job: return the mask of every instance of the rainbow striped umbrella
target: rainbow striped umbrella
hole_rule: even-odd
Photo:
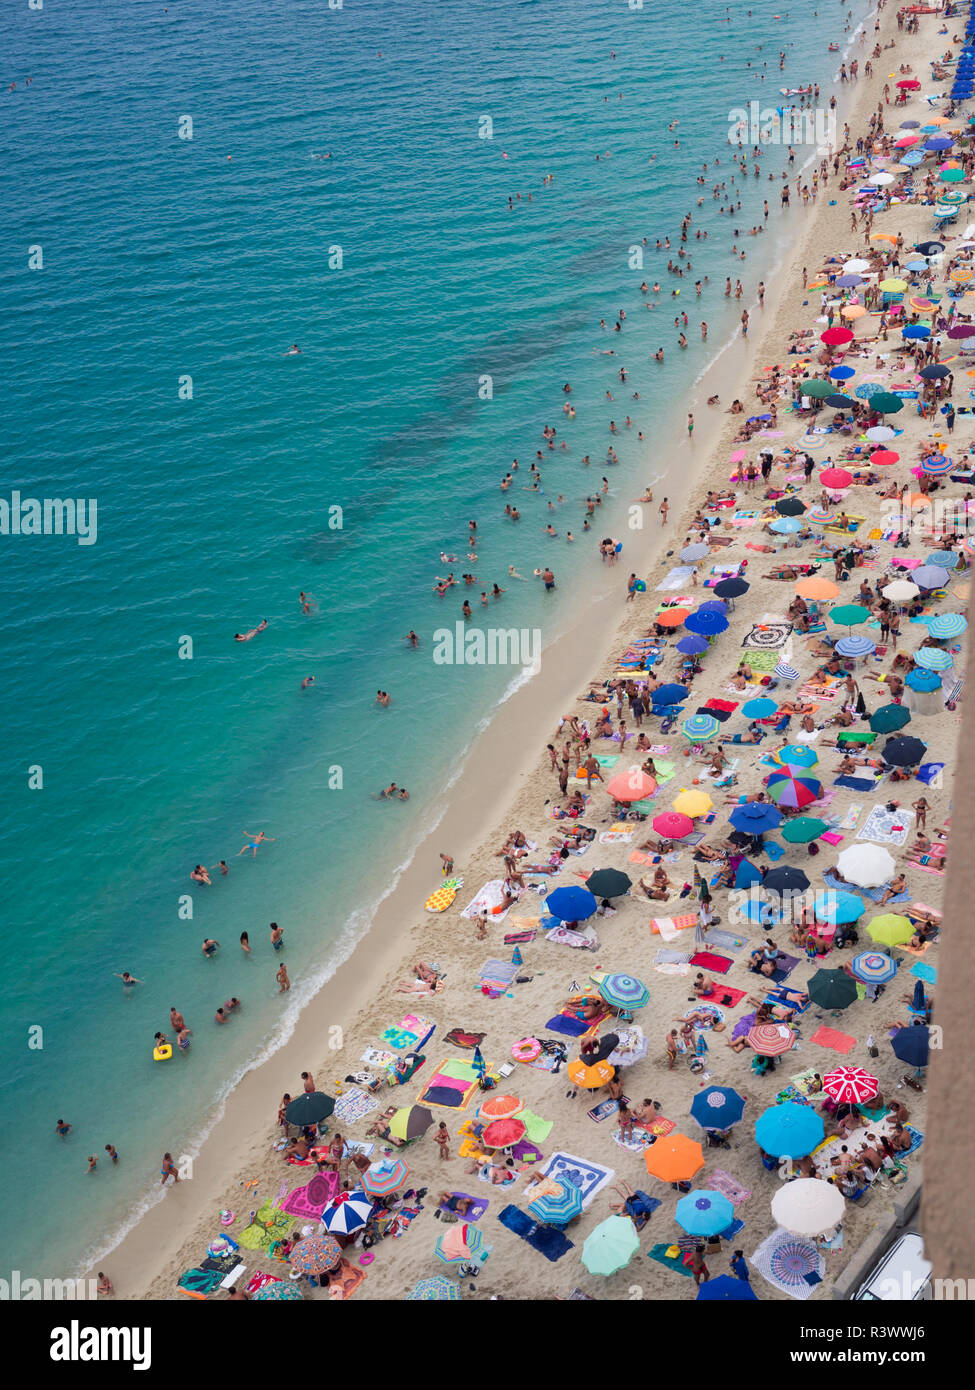
[[[834,522],[837,518],[838,514],[836,510],[815,505],[810,507],[807,513],[807,519],[820,524],[826,524]]]
[[[920,465],[922,472],[931,476],[942,476],[950,473],[955,466],[953,459],[940,453],[925,458]]]
[[[447,1264],[469,1263],[483,1247],[484,1242],[482,1233],[478,1227],[465,1223],[460,1223],[450,1227],[440,1235],[433,1250],[440,1260]]]
[[[788,808],[798,809],[808,805],[820,798],[823,790],[821,782],[807,775],[795,767],[785,766],[781,772],[773,771],[767,781],[768,794],[775,803]]]
[[[544,1194],[534,1199],[528,1206],[527,1212],[539,1221],[554,1225],[564,1225],[582,1212],[582,1190],[568,1181],[559,1181],[557,1194]]]
[[[361,1178],[362,1190],[369,1195],[378,1197],[388,1195],[404,1185],[408,1179],[410,1170],[403,1159],[394,1156],[371,1164]]]

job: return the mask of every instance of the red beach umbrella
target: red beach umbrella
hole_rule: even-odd
[[[844,327],[835,326],[824,331],[820,336],[823,343],[829,346],[839,346],[851,342],[855,336],[852,330]]]
[[[870,455],[870,462],[877,466],[886,466],[895,464],[899,461],[900,455],[896,451],[880,449]]]
[[[639,769],[631,769],[615,775],[606,785],[606,792],[617,801],[629,803],[653,796],[657,789],[657,782]]]
[[[853,481],[852,475],[847,470],[838,468],[829,468],[820,473],[819,480],[824,486],[830,489],[842,489],[850,486]]]
[[[747,1041],[758,1054],[768,1056],[779,1055],[791,1049],[795,1040],[795,1033],[784,1024],[778,1023],[755,1025],[747,1034]]]
[[[823,1077],[823,1090],[836,1101],[857,1104],[871,1099],[877,1095],[879,1090],[879,1080],[860,1067],[841,1066]]]
[[[662,611],[655,615],[653,622],[659,626],[668,627],[676,627],[682,624],[689,615],[691,610],[684,608],[671,608]]]
[[[489,1148],[505,1148],[517,1143],[524,1135],[526,1131],[525,1124],[518,1118],[505,1118],[497,1120],[486,1126],[481,1135],[482,1140]]]

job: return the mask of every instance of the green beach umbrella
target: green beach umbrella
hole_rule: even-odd
[[[869,398],[869,404],[872,409],[883,414],[896,413],[903,409],[904,403],[900,397],[888,392],[879,392]]]
[[[693,741],[705,741],[713,737],[719,732],[720,724],[712,715],[697,714],[684,720],[682,726],[682,732],[684,736]]]
[[[461,1296],[458,1283],[443,1276],[438,1275],[420,1280],[406,1296],[404,1301],[458,1301]]]
[[[906,944],[914,934],[914,927],[909,919],[898,914],[888,913],[873,918],[866,928],[872,940],[889,947]]]
[[[965,180],[967,176],[965,170],[961,168],[942,169],[939,173],[939,178],[942,182],[951,183],[957,183]]]
[[[816,817],[800,817],[786,823],[781,830],[782,838],[790,843],[809,843],[828,831],[830,827],[828,823]]]
[[[868,620],[871,615],[870,609],[865,606],[857,604],[845,604],[830,610],[828,616],[832,621],[845,626],[852,627]]]
[[[810,998],[820,1007],[834,1010],[845,1009],[858,998],[857,988],[854,980],[841,969],[819,969],[809,982],[807,988]]]
[[[584,1243],[581,1261],[590,1273],[608,1276],[625,1267],[638,1251],[640,1243],[633,1221],[627,1217],[612,1215],[596,1227]]]
[[[822,399],[829,395],[833,394],[835,388],[832,383],[818,379],[809,379],[802,382],[800,388],[801,394],[814,398]]]

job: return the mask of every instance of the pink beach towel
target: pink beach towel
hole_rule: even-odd
[[[821,1046],[845,1055],[851,1052],[856,1043],[856,1038],[838,1031],[826,1026],[821,1026],[811,1037],[810,1041]]]

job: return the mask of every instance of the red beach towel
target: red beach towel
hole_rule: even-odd
[[[846,1055],[852,1051],[856,1043],[856,1038],[825,1026],[821,1026],[811,1037],[811,1042]]]

